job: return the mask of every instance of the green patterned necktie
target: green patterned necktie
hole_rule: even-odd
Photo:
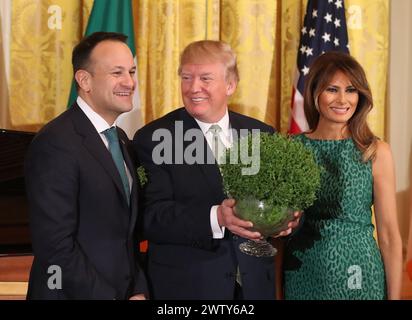
[[[108,141],[109,146],[109,150],[112,156],[114,162],[117,168],[121,178],[123,186],[125,192],[128,205],[130,205],[130,192],[129,181],[126,172],[124,164],[124,158],[121,150],[118,136],[117,132],[116,127],[112,127],[102,132],[104,134]]]
[[[212,133],[212,139],[211,148],[217,163],[219,164],[222,163],[222,158],[225,154],[226,148],[219,135],[222,130],[222,129],[219,125],[215,124],[211,125],[208,131]]]

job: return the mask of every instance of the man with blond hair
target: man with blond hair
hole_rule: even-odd
[[[259,121],[228,110],[228,99],[235,92],[239,78],[235,55],[228,44],[218,41],[205,40],[189,44],[183,51],[178,71],[181,81],[181,90],[184,106],[147,125],[137,132],[133,141],[135,151],[149,178],[144,193],[144,234],[149,241],[148,258],[148,279],[153,299],[275,299],[274,259],[249,256],[239,251],[239,244],[249,239],[260,240],[261,234],[247,230],[252,224],[236,217],[233,211],[234,199],[227,199],[223,191],[222,180],[217,163],[216,146],[230,147],[236,134],[242,129],[274,132],[273,128]],[[162,142],[164,147],[163,153],[158,151]],[[290,234],[289,228],[280,235]],[[159,143],[162,134],[165,140]],[[169,138],[164,132],[170,132]]]

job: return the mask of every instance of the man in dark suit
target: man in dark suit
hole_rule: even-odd
[[[135,225],[138,213],[137,185],[135,173],[135,164],[128,151],[129,141],[125,133],[115,125],[119,115],[132,109],[132,96],[136,87],[135,72],[136,68],[131,51],[125,42],[127,38],[124,34],[97,32],[83,39],[73,50],[72,62],[79,95],[73,106],[48,124],[37,134],[30,147],[27,157],[25,171],[27,190],[30,208],[30,220],[34,259],[29,279],[28,299],[145,299],[146,289],[145,277],[137,262],[138,257]]]
[[[182,54],[178,73],[181,78],[181,89],[184,106],[147,125],[136,133],[133,142],[133,147],[148,176],[144,194],[144,234],[149,241],[148,254],[148,280],[153,299],[275,299],[274,259],[252,257],[240,252],[238,246],[247,239],[257,240],[261,238],[260,233],[247,230],[253,223],[236,218],[233,211],[234,200],[225,199],[220,172],[215,160],[219,153],[219,145],[229,147],[234,139],[233,129],[239,134],[240,129],[256,129],[273,133],[273,128],[259,121],[228,110],[227,105],[229,97],[234,93],[238,80],[236,58],[229,45],[218,41],[198,41],[187,46]],[[289,228],[280,234],[285,236],[291,232]],[[193,152],[185,152],[194,147],[199,147]],[[207,161],[213,151],[212,161]],[[200,160],[193,164],[193,158]]]

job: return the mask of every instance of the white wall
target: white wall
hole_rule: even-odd
[[[408,0],[390,0],[391,20],[390,26],[389,81],[389,92],[387,114],[387,136],[393,152],[396,170],[397,188],[397,198],[399,222],[405,249],[409,230],[411,194],[409,190],[410,186],[411,169],[412,161],[412,53],[412,1]]]

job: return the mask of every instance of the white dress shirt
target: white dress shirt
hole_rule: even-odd
[[[233,140],[230,125],[228,112],[227,109],[225,115],[218,122],[214,123],[206,123],[195,119],[202,131],[210,148],[212,148],[212,140],[213,134],[209,130],[211,126],[216,124],[220,126],[222,130],[219,133],[219,137],[226,148],[231,148]],[[217,215],[217,210],[220,205],[216,205],[211,207],[210,214],[210,219],[211,227],[214,239],[221,239],[224,237],[225,227],[220,227],[218,222]]]
[[[111,127],[116,126],[116,122],[111,126],[97,113],[79,96],[76,101],[80,108],[91,122],[100,136],[107,149],[109,149],[109,144],[107,139],[103,132]],[[123,162],[125,167],[127,178],[128,176],[130,192],[132,187],[133,181],[131,174],[125,162]]]

